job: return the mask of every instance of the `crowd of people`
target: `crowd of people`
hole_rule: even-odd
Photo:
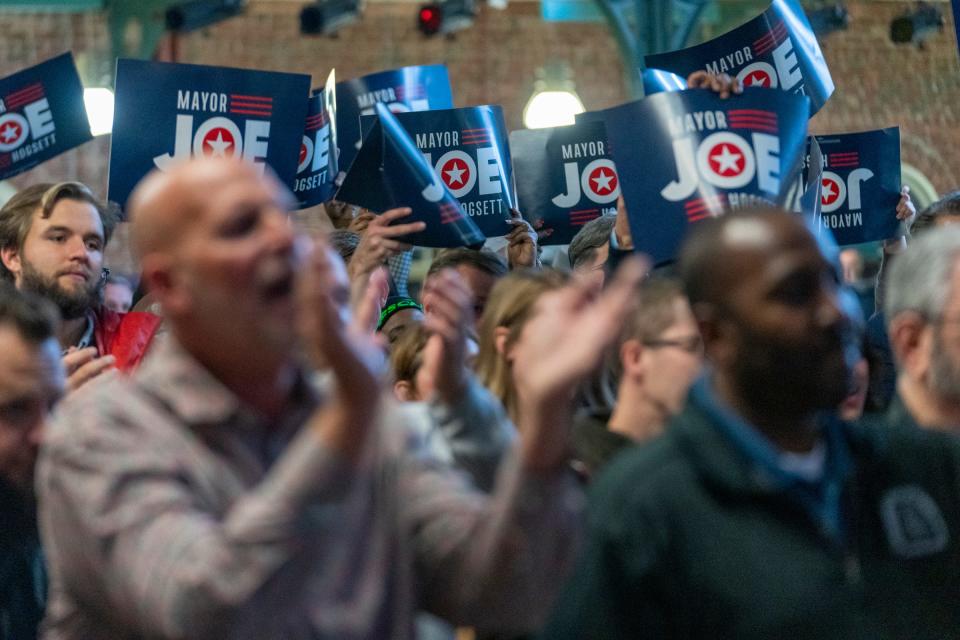
[[[410,282],[408,235],[424,229],[402,208],[375,214],[333,202],[328,208],[337,231],[312,238],[298,230],[286,187],[242,162],[201,158],[144,177],[128,203],[129,233],[141,272],[133,279],[109,275],[103,253],[117,225],[116,214],[81,183],[39,184],[21,190],[0,211],[0,580],[0,639],[233,638],[281,639],[526,638],[960,638],[960,227],[960,193],[950,194],[917,215],[906,189],[893,215],[904,221],[904,237],[887,242],[870,320],[849,281],[858,265],[812,231],[804,216],[766,206],[741,210],[693,224],[676,263],[655,269],[633,253],[626,207],[586,224],[569,246],[569,270],[542,265],[535,230],[516,212],[503,252],[462,248],[438,251],[422,283]]]

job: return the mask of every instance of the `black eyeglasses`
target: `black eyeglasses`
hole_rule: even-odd
[[[664,339],[648,340],[643,342],[644,345],[653,348],[673,347],[678,348],[691,354],[700,355],[703,353],[703,343],[702,338],[698,335],[695,335],[673,339]]]

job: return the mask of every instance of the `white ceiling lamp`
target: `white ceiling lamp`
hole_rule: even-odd
[[[524,127],[531,129],[572,125],[575,121],[575,115],[586,111],[575,89],[568,65],[554,63],[538,70],[533,94],[523,110]]]

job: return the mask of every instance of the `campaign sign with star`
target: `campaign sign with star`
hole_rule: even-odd
[[[895,212],[900,196],[901,181],[900,166],[900,134],[898,126],[884,129],[855,133],[814,136],[821,150],[823,163],[820,179],[820,204],[819,215],[815,217],[818,228],[831,230],[838,244],[842,246],[882,240],[895,236],[900,223]]]
[[[645,69],[641,75],[643,85],[644,93],[647,96],[666,91],[679,91],[687,88],[686,80],[672,72],[659,69]]]
[[[602,215],[615,215],[620,188],[615,166],[610,155],[604,123],[593,121],[561,127],[515,131],[510,134],[510,146],[517,183],[519,206],[524,216],[538,233],[541,245],[566,245],[586,223]]]
[[[109,199],[123,206],[137,182],[153,169],[165,170],[176,162],[200,155],[244,159],[260,167],[268,164],[282,183],[290,186],[296,176],[310,89],[310,75],[121,59],[117,65],[115,111],[109,169]]]
[[[300,209],[306,208],[329,201],[336,190],[334,182],[337,172],[336,124],[335,119],[335,73],[331,70],[326,86],[313,94],[308,101],[308,112],[298,159],[297,175],[293,183],[293,193],[297,198]]]
[[[92,139],[83,97],[83,90],[71,53],[66,53],[0,80],[0,180],[16,175],[32,168],[43,162]]]
[[[602,112],[609,139],[615,142],[611,150],[620,176],[630,176],[621,183],[636,251],[649,254],[658,265],[674,258],[690,224],[760,202],[784,203],[799,174],[806,143],[807,97],[766,89],[745,89],[743,95],[723,100],[711,91],[699,89],[676,92],[664,92]]]
[[[385,71],[338,83],[336,90],[336,100],[338,117],[339,161],[341,179],[350,168],[362,143],[361,117],[375,115],[374,105],[378,103],[385,103],[393,113],[400,113],[453,108],[452,90],[446,65],[423,65]]]
[[[424,231],[402,237],[403,241],[417,246],[438,247],[481,246],[486,239],[475,221],[467,215],[445,182],[440,179],[433,167],[415,143],[411,136],[385,104],[375,104],[376,117],[372,122],[361,149],[336,194],[336,199],[380,213],[396,207],[410,207],[413,213],[398,223],[421,221],[427,223]]]
[[[484,105],[464,108],[395,114],[398,121],[459,203],[464,211],[487,237],[502,237],[514,228],[507,223],[517,202],[507,133],[501,106]]]
[[[705,70],[716,75],[724,73],[737,77],[744,86],[776,88],[787,92],[807,95],[810,99],[810,115],[815,114],[831,96],[834,85],[817,40],[798,0],[774,0],[770,7],[760,15],[737,28],[710,41],[682,50],[645,56],[645,67],[671,71],[685,77],[694,71]]]

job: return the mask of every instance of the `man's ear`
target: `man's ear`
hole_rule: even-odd
[[[402,380],[394,383],[393,389],[394,395],[399,402],[414,402],[419,400],[416,393],[414,386],[410,381]]]
[[[930,326],[920,313],[912,311],[903,311],[888,321],[888,332],[891,348],[899,368],[912,378],[921,380],[926,374],[929,367],[932,345],[932,331],[925,331]]]
[[[177,315],[187,310],[190,305],[190,295],[183,285],[172,261],[169,256],[158,254],[148,254],[141,259],[142,281],[145,287],[168,315]]]
[[[22,270],[22,266],[19,248],[14,246],[11,246],[0,249],[0,258],[5,268],[13,274],[15,279],[19,279]]]
[[[639,339],[632,338],[625,341],[620,347],[619,354],[623,375],[637,381],[642,381],[645,374],[645,368],[643,362],[643,355],[645,351],[643,344]]]

